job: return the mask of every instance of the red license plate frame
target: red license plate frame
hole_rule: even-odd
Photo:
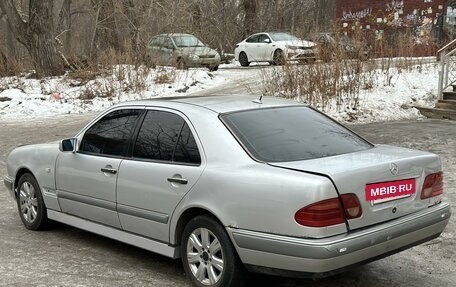
[[[377,203],[382,202],[408,197],[416,193],[417,186],[416,185],[416,178],[410,178],[406,179],[390,181],[366,184],[365,189],[365,197],[366,201]]]

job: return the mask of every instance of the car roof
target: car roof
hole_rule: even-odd
[[[262,97],[260,95],[212,95],[210,96],[193,96],[171,97],[154,98],[127,102],[116,105],[119,106],[125,105],[146,106],[159,106],[185,110],[186,109],[200,109],[202,108],[218,114],[253,109],[286,106],[292,106],[303,105],[302,103],[277,97]],[[257,103],[261,98],[261,104]]]
[[[246,38],[248,38],[255,35],[264,34],[269,34],[267,35],[273,34],[277,34],[282,33],[289,34],[294,36],[295,35],[290,32],[284,31],[262,31],[264,32],[259,32],[251,34]]]
[[[192,36],[196,37],[192,34],[182,33],[165,33],[163,34],[156,35],[153,37],[166,36],[171,36],[169,37],[176,36]]]

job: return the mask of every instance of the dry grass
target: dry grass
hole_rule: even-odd
[[[118,52],[113,49],[109,49],[106,51],[98,54],[96,59],[89,60],[85,59],[77,59],[72,61],[76,68],[74,71],[67,73],[66,77],[72,80],[73,85],[80,86],[85,86],[79,98],[85,100],[89,100],[98,97],[109,97],[119,96],[124,92],[130,92],[139,93],[143,91],[147,88],[147,82],[152,68],[156,65],[150,61],[145,52],[136,54],[132,51],[122,52]]]
[[[172,69],[159,68],[161,69],[157,69],[155,74],[154,81],[155,83],[160,84],[170,84],[176,81],[176,70]]]
[[[409,55],[411,39],[404,39],[396,44],[396,52],[403,55],[403,57],[392,57],[392,54],[376,59],[351,58],[342,50],[335,48],[329,61],[320,61],[311,65],[299,65],[292,63],[267,71],[263,72],[264,95],[276,96],[295,99],[306,103],[321,110],[327,110],[331,108],[341,111],[358,110],[361,91],[371,89],[380,75],[385,79],[384,86],[391,86],[392,75],[393,69],[405,70],[422,69],[423,62],[417,61],[417,59],[405,56]],[[370,52],[376,54],[383,52],[391,54],[392,50],[374,51]],[[362,47],[368,43],[363,43],[361,38],[355,39]]]
[[[22,63],[15,57],[7,57],[7,56],[0,53],[0,77],[2,77],[18,75],[24,70]]]

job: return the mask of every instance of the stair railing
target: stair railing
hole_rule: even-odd
[[[456,48],[455,48],[448,52],[447,51],[456,44],[456,38],[437,51],[437,53],[440,64],[439,78],[438,91],[438,96],[439,100],[443,100],[443,93],[447,88],[456,83]]]

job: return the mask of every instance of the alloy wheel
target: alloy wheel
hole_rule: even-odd
[[[196,228],[190,235],[187,242],[186,254],[189,267],[193,275],[201,284],[209,286],[216,284],[222,276],[224,268],[224,254],[219,240],[208,228]]]
[[[34,222],[37,217],[38,213],[38,201],[35,189],[31,183],[27,181],[22,183],[19,192],[19,197],[20,210],[24,219],[30,224]]]

